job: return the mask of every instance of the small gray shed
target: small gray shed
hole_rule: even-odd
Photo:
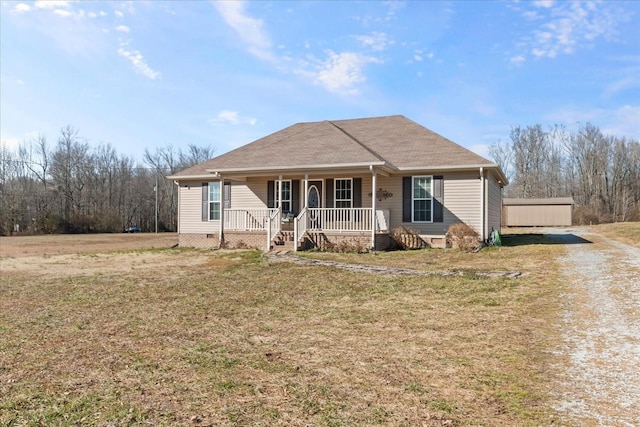
[[[503,226],[510,227],[551,226],[571,226],[574,201],[572,197],[559,197],[555,198],[503,198]]]

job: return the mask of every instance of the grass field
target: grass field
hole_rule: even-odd
[[[469,254],[448,250],[428,250],[357,255],[308,254],[313,257],[337,257],[342,261],[438,270],[519,270],[526,274],[521,279],[424,276],[386,276],[349,272],[333,268],[269,262],[256,251],[210,251],[162,248],[69,250],[46,254],[4,255],[0,280],[0,425],[313,425],[336,426],[369,425],[487,425],[547,425],[559,422],[550,408],[549,381],[556,363],[550,351],[559,341],[554,325],[559,321],[559,293],[563,291],[554,259],[564,247],[540,235],[504,236],[506,246]]]
[[[587,227],[588,228],[611,238],[622,241],[626,243],[640,247],[640,222],[628,222],[624,223],[617,223],[596,225]]]

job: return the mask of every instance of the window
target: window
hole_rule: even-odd
[[[209,220],[220,220],[220,204],[221,199],[220,186],[220,181],[214,182],[208,182],[208,195],[209,193],[208,202],[208,210],[209,214],[208,216]]]
[[[289,213],[292,211],[291,204],[291,180],[281,181],[282,185],[282,203],[281,205],[283,213]],[[275,198],[276,206],[278,206],[279,199],[278,180],[275,183]]]
[[[432,178],[429,176],[414,176],[412,179],[412,222],[432,222],[432,204],[433,200],[432,193]]]
[[[352,208],[352,181],[351,177],[346,179],[335,179],[335,208]]]

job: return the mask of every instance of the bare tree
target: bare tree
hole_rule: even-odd
[[[513,154],[511,147],[508,143],[497,142],[490,145],[489,150],[489,155],[492,160],[501,168],[505,175],[508,181],[511,181],[513,174],[512,166]]]
[[[82,192],[87,182],[88,175],[87,171],[89,148],[88,144],[81,142],[78,136],[78,131],[69,125],[61,129],[61,134],[58,140],[57,147],[53,154],[52,161],[52,176],[56,184],[56,191],[61,195],[62,217],[66,231],[69,231],[72,220],[77,224],[82,215],[83,201]],[[79,225],[82,230],[85,225]]]

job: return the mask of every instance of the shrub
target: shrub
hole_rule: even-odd
[[[593,208],[589,206],[578,206],[574,208],[573,217],[573,224],[578,225],[593,225],[601,223],[601,219],[597,211]]]
[[[464,223],[454,223],[448,229],[446,235],[447,245],[467,252],[477,248],[480,242],[480,236],[474,228]]]
[[[394,246],[401,249],[405,250],[412,249],[420,249],[428,247],[428,245],[420,236],[417,231],[407,228],[403,226],[400,226],[392,230],[392,238]]]

